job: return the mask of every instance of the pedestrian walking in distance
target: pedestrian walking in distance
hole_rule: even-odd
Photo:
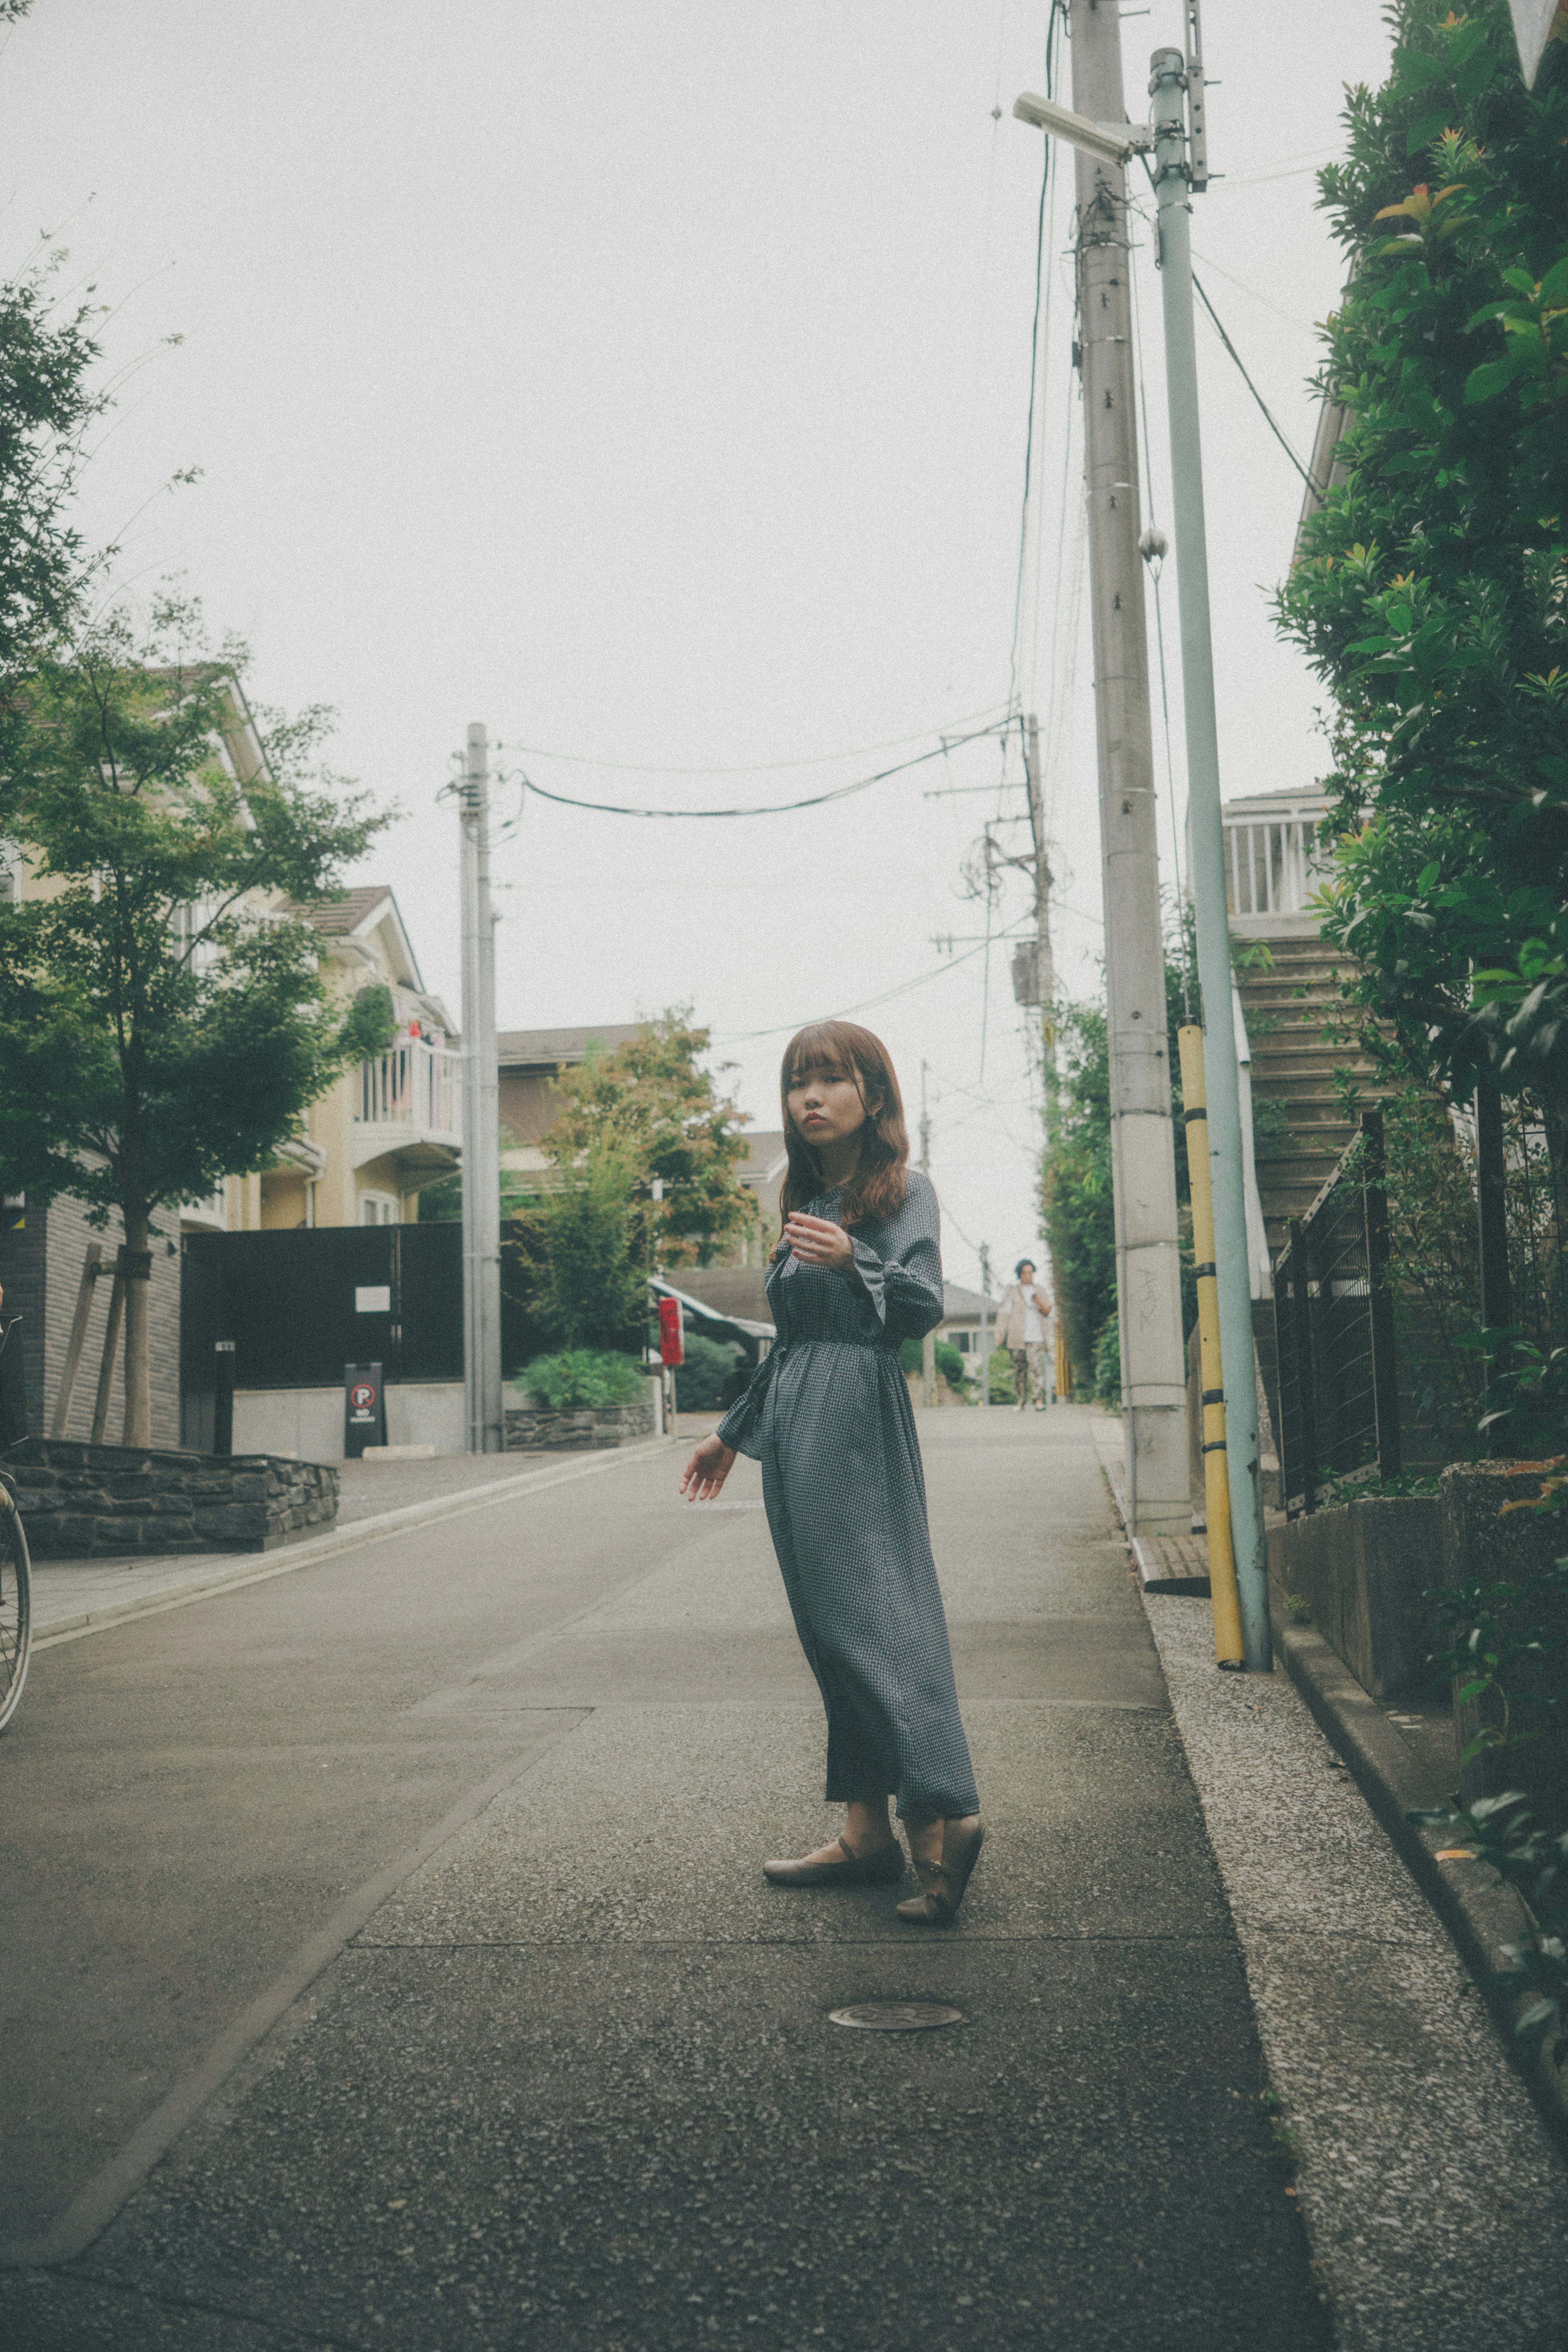
[[[799,1636],[821,1693],[828,1720],[827,1801],[847,1805],[844,1832],[831,1847],[763,1866],[771,1883],[787,1888],[899,1885],[904,1859],[886,1808],[894,1796],[923,1892],[896,1908],[909,1925],[951,1926],[984,1839],[972,1768],[955,1690],[946,1625],[930,1546],[920,1453],[899,1344],[936,1327],[944,1313],[936,1197],[927,1178],[912,1169],[899,1086],[884,1046],[858,1024],[828,1021],[801,1030],[784,1055],[780,1082],[789,1165],[782,1193],[783,1228],[765,1278],[778,1339],[744,1394],[689,1459],[680,1491],[695,1503],[716,1497],[739,1452],[760,1461],[768,1519]]]
[[[1014,1284],[1006,1291],[998,1309],[997,1343],[1009,1352],[1014,1369],[1016,1409],[1022,1411],[1028,1405],[1032,1383],[1037,1410],[1045,1410],[1051,1391],[1051,1376],[1046,1364],[1049,1319],[1052,1312],[1052,1299],[1037,1285],[1033,1263],[1025,1258],[1016,1265]]]

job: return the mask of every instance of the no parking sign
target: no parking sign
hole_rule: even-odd
[[[383,1445],[386,1442],[385,1406],[382,1363],[345,1364],[345,1415],[344,1451],[346,1459],[361,1458],[368,1445]]]

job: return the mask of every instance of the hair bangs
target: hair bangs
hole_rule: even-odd
[[[824,1023],[809,1025],[795,1037],[785,1058],[784,1085],[786,1093],[813,1076],[861,1084],[861,1075],[833,1033],[841,1026],[837,1024]]]
[[[871,1032],[846,1021],[827,1021],[807,1025],[792,1039],[782,1058],[780,1076],[781,1104],[789,1165],[781,1194],[782,1219],[822,1191],[821,1169],[815,1150],[794,1128],[788,1099],[791,1089],[818,1075],[853,1083],[866,1109],[859,1164],[842,1192],[840,1214],[846,1228],[866,1218],[883,1218],[902,1204],[905,1193],[908,1140],[898,1082],[885,1046]]]

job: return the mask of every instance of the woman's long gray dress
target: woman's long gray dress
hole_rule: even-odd
[[[929,1542],[921,1459],[898,1344],[935,1328],[944,1313],[936,1194],[927,1178],[911,1170],[904,1206],[884,1221],[866,1221],[852,1233],[855,1275],[838,1275],[786,1255],[770,1267],[766,1283],[779,1337],[747,1389],[718,1425],[724,1443],[760,1461],[768,1518],[799,1635],[823,1696],[828,1720],[827,1800],[836,1802],[895,1796],[898,1814],[915,1819],[973,1815],[979,1808],[954,1683],[946,1625]],[[802,1213],[835,1219],[840,1195],[836,1189],[811,1202]]]

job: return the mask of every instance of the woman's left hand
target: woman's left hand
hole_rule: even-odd
[[[853,1248],[847,1232],[832,1222],[796,1213],[786,1223],[782,1238],[788,1243],[798,1260],[841,1274],[849,1271],[853,1265]]]

